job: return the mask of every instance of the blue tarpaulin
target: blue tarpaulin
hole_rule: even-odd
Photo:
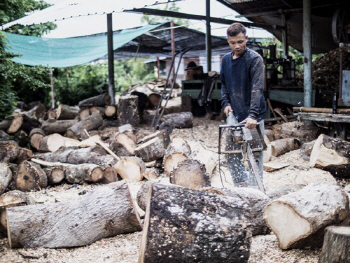
[[[87,63],[98,59],[107,55],[107,35],[99,36],[94,36],[67,38],[58,39],[54,38],[49,38],[29,36],[20,35],[3,32],[6,35],[8,44],[7,51],[21,56],[11,59],[15,62],[22,64],[34,66],[35,65],[41,65],[55,68],[60,67],[68,67]],[[134,29],[126,29],[114,34],[113,37],[113,51],[139,36],[148,32],[161,25],[160,23],[156,25],[149,25]]]

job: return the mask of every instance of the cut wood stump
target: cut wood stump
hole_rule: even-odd
[[[29,248],[45,247],[52,248],[85,246],[103,238],[110,237],[120,234],[133,232],[141,230],[140,220],[132,201],[128,185],[110,184],[98,187],[89,193],[69,202],[64,202],[45,204],[40,204],[21,207],[7,208],[7,214],[9,243],[11,248],[16,248],[20,247]]]
[[[82,107],[87,107],[98,106],[103,107],[107,105],[111,105],[110,104],[111,99],[110,96],[106,93],[89,98],[85,99],[79,102],[78,106],[81,108]]]
[[[75,106],[70,106],[62,104],[60,104],[57,109],[56,114],[56,118],[59,120],[66,120],[75,119],[78,115],[80,110],[79,107]]]
[[[117,114],[120,125],[126,124],[130,124],[133,126],[137,126],[140,122],[140,116],[137,108],[138,102],[138,96],[130,95],[126,95],[128,96],[121,96],[119,99]]]
[[[320,168],[324,170],[329,171],[333,176],[337,177],[346,178],[350,178],[350,172],[349,174],[350,164],[349,160],[350,156],[350,142],[345,141],[338,138],[333,138],[327,135],[321,134],[316,141],[311,152],[310,159],[310,166]]]
[[[146,168],[144,163],[140,158],[136,157],[121,157],[120,159],[113,167],[122,178],[125,179],[133,181],[141,181],[143,178],[143,172],[144,174]]]
[[[200,189],[210,186],[210,180],[209,176],[206,172],[205,166],[201,163],[198,160],[187,159],[177,164],[174,168],[170,174],[170,182],[177,185],[191,189]]]
[[[10,183],[12,179],[12,172],[8,165],[5,163],[0,163],[0,195],[3,194]]]
[[[279,242],[279,247],[283,249],[313,247],[318,247],[322,246],[324,232],[324,228],[330,225],[340,224],[349,214],[349,202],[347,194],[343,191],[341,187],[335,185],[319,184],[311,184],[298,191],[285,195],[271,202],[265,207],[264,216],[268,224],[277,237]]]
[[[78,146],[80,142],[78,140],[70,138],[64,137],[58,133],[54,133],[44,137],[40,141],[38,150],[41,152],[54,152],[58,150],[59,148],[63,147]]]
[[[165,153],[163,160],[164,171],[165,171],[168,176],[169,176],[174,167],[176,167],[178,163],[179,163],[185,160],[189,157],[191,153],[191,149],[189,145],[184,139],[178,137],[174,137],[168,146]]]
[[[174,186],[167,186],[159,184],[153,184],[150,189],[146,213],[139,257],[139,263],[158,262],[209,262],[214,263],[221,262],[235,262],[239,263],[248,261],[250,251],[251,231],[248,226],[247,219],[242,215],[240,206],[236,204],[235,199],[227,196],[206,193],[202,191],[192,190]]]
[[[47,178],[46,174],[43,170],[38,164],[29,161],[25,161],[18,165],[17,171],[14,177],[14,180],[16,189],[23,191],[39,190],[42,188],[47,187],[48,181],[47,183]]]
[[[96,129],[100,127],[103,123],[103,119],[101,115],[99,115],[95,114],[90,116],[85,119],[80,121],[69,128],[67,129],[66,136],[70,138],[78,139],[80,140],[89,138],[88,137],[88,136],[85,132],[85,130],[88,131]]]
[[[42,124],[41,128],[47,136],[48,135],[55,133],[58,133],[62,135],[62,134],[66,133],[67,129],[76,124],[79,121],[76,119],[72,119],[74,120],[56,120],[46,121],[42,122]]]
[[[350,262],[350,226],[330,226],[325,229],[325,235],[321,254],[319,262],[322,263],[341,263]]]

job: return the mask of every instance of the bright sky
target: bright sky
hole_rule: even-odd
[[[55,22],[57,24],[57,28],[44,37],[57,38],[61,38],[88,35],[97,33],[106,32],[107,28],[107,20],[106,15],[93,15],[82,17],[69,19]],[[113,30],[129,28],[142,25],[141,20],[142,14],[126,13],[113,13]],[[175,3],[180,8],[180,12],[201,15],[205,15],[205,0],[186,0]],[[236,20],[241,20],[235,17],[238,14],[215,0],[211,0],[211,16]],[[211,31],[213,35],[225,36],[227,25],[221,24],[211,23]],[[248,29],[248,37],[271,37],[271,34],[264,30],[258,29]],[[205,21],[191,20],[191,24],[190,27],[205,32]],[[111,8],[111,11],[118,3],[118,8],[123,5],[123,0],[115,0],[114,4]],[[128,7],[133,3],[139,6],[141,0],[127,0]],[[66,0],[44,0],[52,5]],[[166,5],[162,4],[155,7],[161,9]],[[97,6],[99,1],[96,1]]]

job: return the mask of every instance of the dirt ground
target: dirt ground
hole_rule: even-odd
[[[82,262],[86,263],[91,262],[110,262],[129,263],[138,262],[139,250],[142,231],[137,233],[126,234],[104,239],[96,242],[88,246],[66,249],[48,249],[44,248],[36,249],[10,249],[7,238],[0,238],[0,262],[18,263],[22,262],[69,263]],[[318,257],[321,250],[293,250],[283,251],[278,248],[278,241],[274,234],[253,237],[250,254],[249,263],[260,263],[277,262],[281,263],[306,262],[318,262]],[[219,131],[217,126],[224,123],[216,121],[207,120],[203,118],[196,118],[192,129],[175,129],[171,135],[171,139],[177,136],[189,141],[199,141],[206,149],[217,152]],[[294,176],[297,180],[308,183],[305,179],[311,172],[307,162],[300,158],[299,150],[297,150],[279,157],[274,161],[291,163],[290,167],[273,173],[264,173],[264,181],[269,182],[271,192],[282,185],[276,182],[276,179],[283,181],[283,175],[289,177]],[[66,201],[85,193],[98,186],[97,184],[93,185],[71,185],[65,184],[30,193],[36,203],[56,202]],[[220,178],[218,171],[215,171],[212,180],[212,186],[222,187],[222,181],[226,187],[233,187],[231,177],[226,175],[224,179]],[[133,198],[135,198],[138,190],[143,182],[139,182],[130,184]],[[349,181],[339,180],[337,183],[343,186],[350,184]],[[321,175],[323,182],[332,183],[328,177]],[[159,177],[164,179],[165,175],[161,174]]]

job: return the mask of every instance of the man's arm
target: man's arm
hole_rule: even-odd
[[[224,71],[224,63],[225,65],[224,58],[223,58],[221,67],[220,72],[221,90],[221,99],[222,97],[221,105],[224,110],[225,115],[228,116],[230,110],[231,112],[232,110],[231,106],[230,104],[228,91],[225,80]]]
[[[263,95],[264,85],[264,64],[262,58],[259,56],[254,59],[250,70],[250,74],[252,83],[251,98],[250,109],[249,113],[248,118],[253,118],[251,119],[257,120],[260,114],[261,107],[260,102],[261,104],[261,98]]]

